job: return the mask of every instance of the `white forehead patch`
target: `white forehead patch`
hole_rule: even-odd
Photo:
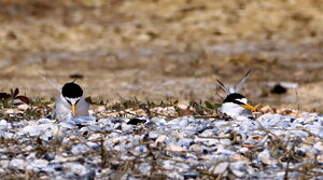
[[[66,97],[64,98],[72,104],[76,104],[80,99],[80,97],[76,98],[70,98]]]
[[[247,98],[242,98],[240,99],[236,99],[236,101],[243,102],[241,103],[247,104],[247,100],[248,102]]]

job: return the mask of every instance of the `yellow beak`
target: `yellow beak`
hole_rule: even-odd
[[[71,106],[72,116],[76,116],[76,106],[77,108],[76,104],[72,104]]]
[[[253,112],[257,111],[257,108],[249,104],[245,104],[241,105],[242,107],[249,110]]]

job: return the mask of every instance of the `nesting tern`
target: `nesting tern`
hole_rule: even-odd
[[[61,90],[60,94],[56,99],[54,111],[54,116],[57,120],[61,121],[65,120],[70,117],[87,116],[89,115],[89,104],[84,97],[83,91],[81,87],[77,84],[74,82],[67,82],[69,83],[65,83]]]
[[[232,87],[225,86],[220,80],[217,80],[221,89],[224,91],[226,95],[224,99],[220,108],[220,112],[229,116],[233,118],[242,117],[251,117],[251,112],[256,111],[256,107],[252,106],[253,105],[248,104],[248,100],[246,97],[239,93],[245,83],[247,78],[251,71],[249,70],[239,82]]]

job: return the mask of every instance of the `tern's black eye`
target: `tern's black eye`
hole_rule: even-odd
[[[224,99],[223,103],[228,102],[236,103],[237,104],[242,105],[245,104],[239,101],[237,100],[240,99],[246,98],[244,96],[238,93],[231,93],[233,94],[230,94]]]
[[[75,104],[77,104],[80,100],[81,99],[78,99]]]

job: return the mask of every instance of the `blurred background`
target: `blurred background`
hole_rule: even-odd
[[[243,92],[255,104],[267,104],[277,107],[286,106],[308,110],[323,111],[323,0],[317,0],[150,0],[0,0],[0,90],[5,91],[18,87],[21,93],[33,97],[52,97],[57,95],[57,91],[41,78],[40,72],[45,73],[47,77],[61,85],[76,78],[82,78],[76,81],[83,86],[89,96],[111,100],[117,100],[137,97],[143,100],[179,99],[192,100],[216,100],[216,78],[231,86],[237,81],[252,67],[252,72]]]

